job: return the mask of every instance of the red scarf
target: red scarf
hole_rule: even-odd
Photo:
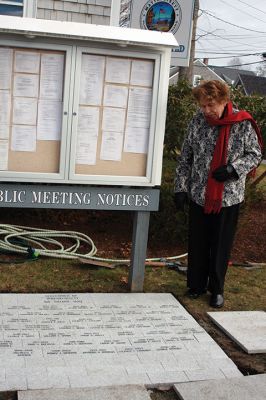
[[[225,108],[224,116],[220,119],[215,119],[208,117],[205,118],[209,125],[214,126],[212,125],[220,126],[219,135],[217,139],[209,171],[206,189],[205,198],[204,212],[208,214],[213,213],[219,213],[222,206],[222,200],[224,188],[224,183],[216,181],[212,176],[213,171],[217,168],[226,164],[227,162],[227,158],[228,144],[231,126],[236,123],[246,120],[250,121],[257,134],[259,145],[263,148],[262,136],[259,128],[250,114],[243,110],[233,114],[233,107],[230,101]],[[255,173],[255,168],[251,174]]]

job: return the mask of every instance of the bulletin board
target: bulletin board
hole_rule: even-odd
[[[31,172],[36,173],[59,173],[62,129],[62,114],[64,87],[65,61],[65,52],[63,51],[23,47],[0,46],[0,165],[0,172],[5,171],[23,173]]]
[[[77,90],[74,107],[77,111],[77,119],[73,129],[77,132],[73,137],[72,148],[75,149],[74,161],[72,165],[72,176],[77,178],[96,175],[117,176],[126,176],[147,177],[148,155],[153,144],[152,126],[153,122],[152,116],[154,96],[154,79],[157,71],[156,58],[132,56],[112,53],[113,54],[95,53],[81,49],[79,53],[79,82],[76,83]]]
[[[0,181],[33,182],[57,182],[73,184],[96,184],[136,186],[154,186],[160,184],[161,175],[163,142],[165,122],[170,58],[170,48],[165,51],[163,47],[143,49],[139,46],[89,42],[85,46],[83,41],[75,41],[67,39],[44,39],[16,40],[11,37],[1,38],[0,53]]]

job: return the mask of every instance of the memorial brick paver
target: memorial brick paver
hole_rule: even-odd
[[[147,294],[139,293],[117,294],[74,294],[0,294],[0,391],[15,390],[61,388],[84,388],[119,385],[142,384],[152,387],[161,384],[184,382],[193,380],[215,379],[242,376],[235,365],[214,341],[171,294]]]
[[[230,312],[209,312],[208,314],[216,325],[217,325],[233,340],[248,353],[266,353],[266,313],[263,311],[234,311]]]
[[[266,399],[266,374],[257,374],[259,375],[245,376],[228,379],[225,386],[224,381],[218,380],[214,381],[194,382],[182,383],[173,386],[178,395],[180,400],[231,400],[262,400]]]
[[[18,400],[151,400],[148,392],[144,386],[136,385],[129,385],[131,386],[107,387],[102,388],[70,389],[57,389],[37,390],[29,391],[21,392],[23,391],[18,392]]]

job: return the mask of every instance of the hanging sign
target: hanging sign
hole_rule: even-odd
[[[131,2],[130,21],[130,28],[138,28],[163,32],[170,32],[174,34],[179,46],[172,49],[172,66],[188,66],[189,62],[193,18],[194,0],[169,0],[165,1],[155,0],[135,0]]]

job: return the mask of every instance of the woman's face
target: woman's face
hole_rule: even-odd
[[[217,100],[213,99],[201,99],[199,103],[199,105],[202,111],[206,117],[210,117],[214,119],[218,119],[221,118],[222,115],[225,107],[227,103],[226,101],[218,102]]]

